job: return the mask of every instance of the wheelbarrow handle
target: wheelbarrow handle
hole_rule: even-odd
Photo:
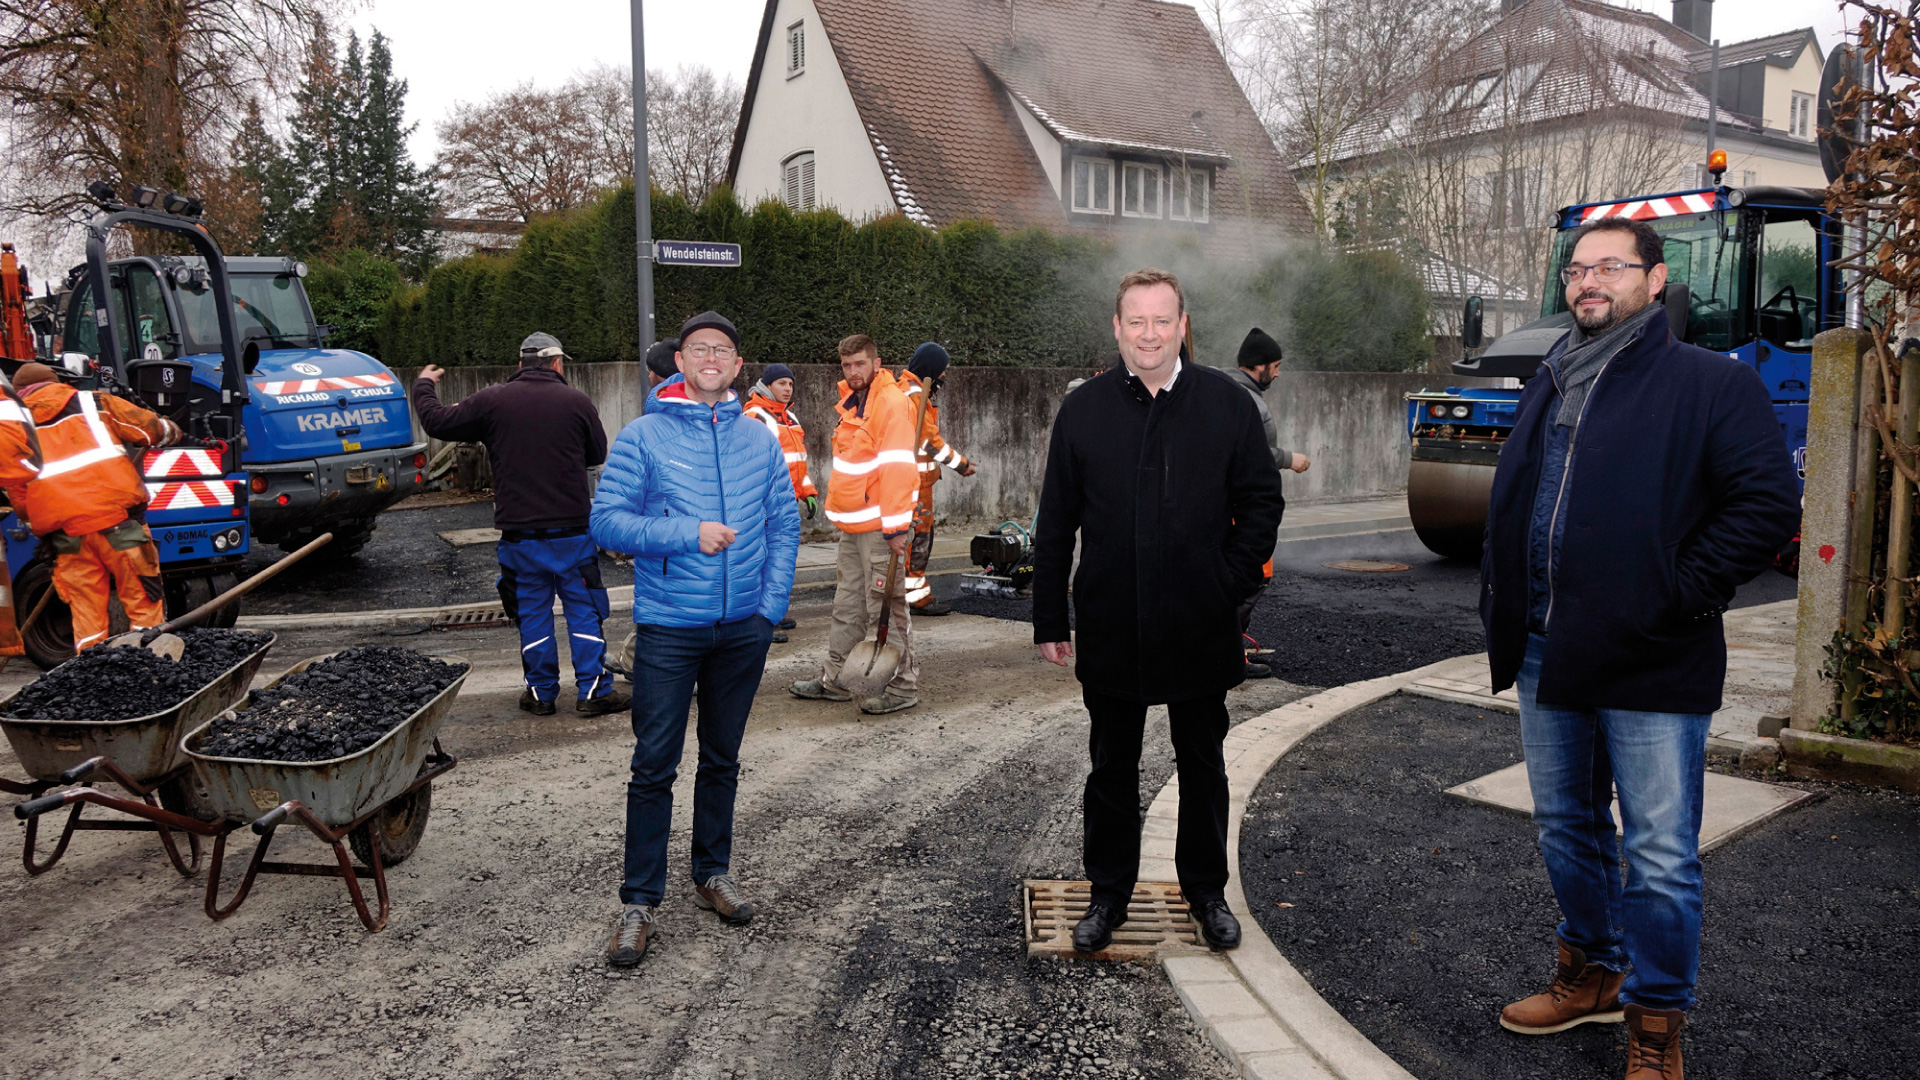
[[[252,823],[251,828],[256,835],[265,836],[277,829],[290,814],[294,805],[293,801],[278,805]]]
[[[81,783],[93,774],[104,761],[104,757],[96,756],[85,761],[61,773],[58,778],[59,783],[68,785]]]
[[[66,792],[62,791],[21,802],[14,807],[14,814],[18,820],[28,820],[59,808],[66,802]]]

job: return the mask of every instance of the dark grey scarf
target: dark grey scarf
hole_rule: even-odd
[[[1626,347],[1644,328],[1659,306],[1649,302],[1645,307],[1596,337],[1588,338],[1576,322],[1569,349],[1558,358],[1554,366],[1562,397],[1555,421],[1561,426],[1576,427],[1594,382],[1606,363]]]

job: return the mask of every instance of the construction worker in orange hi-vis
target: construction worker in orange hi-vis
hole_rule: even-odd
[[[0,375],[0,488],[10,492],[19,490],[39,475],[41,462],[40,450],[31,415],[8,380]],[[23,656],[24,648],[13,600],[12,573],[5,560],[4,546],[0,546],[0,657]]]
[[[838,344],[842,372],[825,511],[828,519],[841,533],[837,549],[836,586],[826,656],[818,678],[797,681],[789,687],[794,696],[815,700],[852,701],[852,691],[839,681],[848,656],[877,625],[882,610],[889,612],[889,644],[897,644],[901,655],[893,675],[881,691],[859,702],[859,710],[870,715],[887,714],[917,705],[917,669],[909,611],[897,573],[888,573],[908,556],[916,488],[914,411],[890,372],[882,365],[874,342],[865,334],[854,334]]]
[[[976,474],[976,466],[942,438],[939,426],[939,411],[936,398],[950,360],[949,352],[936,343],[928,342],[918,346],[900,382],[910,404],[919,408],[918,394],[927,394],[916,457],[918,492],[905,588],[906,598],[916,615],[929,617],[949,614],[952,608],[934,597],[926,577],[934,534],[933,492],[943,466],[966,478]]]
[[[159,554],[141,518],[149,492],[125,448],[172,445],[183,435],[175,423],[112,395],[68,387],[44,364],[28,363],[13,376],[13,383],[31,414],[41,456],[37,475],[30,478],[1,477],[16,512],[58,554],[52,579],[57,593],[71,610],[76,653],[100,642],[109,634],[108,596],[117,592],[132,628],[149,628],[165,621]]]
[[[819,507],[818,493],[809,472],[804,429],[791,406],[795,390],[793,371],[785,364],[775,363],[767,366],[759,380],[749,391],[744,415],[766,426],[780,443],[793,485],[794,495],[803,519],[814,519]],[[789,639],[785,632],[797,625],[790,615],[777,625],[773,643],[786,643]]]

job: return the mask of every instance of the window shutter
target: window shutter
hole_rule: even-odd
[[[798,204],[802,209],[811,210],[815,208],[815,161],[812,155],[808,155],[799,164],[799,175],[800,199]]]
[[[789,73],[795,73],[803,70],[805,63],[804,23],[798,23],[788,27],[788,62],[787,69]]]

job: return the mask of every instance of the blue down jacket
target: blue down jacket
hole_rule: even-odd
[[[624,427],[615,441],[591,507],[591,535],[600,548],[635,555],[633,616],[636,623],[677,627],[698,627],[738,621],[759,614],[776,623],[785,617],[795,569],[800,523],[788,470],[778,440],[759,423],[743,419],[741,403],[733,396],[711,408],[692,400],[678,374],[650,393],[645,414]],[[733,544],[718,555],[704,555],[699,550],[698,527],[704,521],[722,522],[737,531]]]

